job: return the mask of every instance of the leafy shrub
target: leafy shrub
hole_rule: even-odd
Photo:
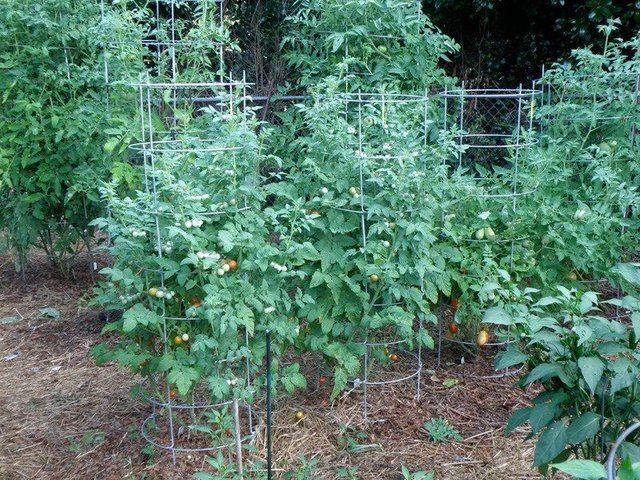
[[[68,273],[70,259],[77,253],[78,242],[87,242],[93,233],[88,223],[103,210],[95,184],[108,176],[112,156],[101,149],[107,138],[105,133],[112,119],[107,108],[101,51],[91,30],[100,17],[97,3],[73,0],[27,0],[4,7],[0,19],[0,89],[3,93],[0,100],[0,225],[7,229],[10,241],[19,253],[19,267],[23,268],[27,249],[34,244],[42,247],[57,266]]]
[[[629,255],[638,243],[639,168],[637,163],[638,133],[637,120],[640,110],[637,100],[637,73],[640,67],[640,35],[628,40],[614,38],[616,23],[612,22],[600,28],[606,44],[600,53],[589,49],[576,49],[568,61],[554,66],[546,72],[541,84],[545,89],[544,103],[537,112],[543,131],[541,159],[544,164],[539,189],[529,199],[537,220],[534,226],[536,247],[540,252],[540,278],[544,284],[553,284],[565,279],[571,271],[579,277],[596,279],[606,274],[609,266]]]
[[[446,76],[438,64],[459,48],[454,41],[440,32],[421,11],[420,5],[411,0],[389,2],[378,0],[303,0],[297,13],[289,18],[291,31],[284,41],[293,51],[286,56],[291,67],[302,70],[300,85],[309,86],[329,75],[344,79],[349,75],[349,87],[352,91],[384,85],[389,85],[402,92],[422,92],[426,89],[442,84]]]

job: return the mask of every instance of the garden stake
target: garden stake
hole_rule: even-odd
[[[272,420],[271,416],[272,410],[272,400],[271,389],[272,385],[271,366],[271,345],[270,330],[266,330],[266,349],[267,375],[266,379],[267,397],[266,401],[267,417],[267,463],[268,480],[272,480]]]
[[[236,453],[237,471],[240,478],[242,480],[243,476],[242,453],[242,442],[240,432],[239,404],[237,398],[234,398],[233,403],[234,424],[235,430],[234,432],[236,449]]]

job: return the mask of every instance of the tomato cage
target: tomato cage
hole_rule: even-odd
[[[612,66],[609,72],[598,67],[591,75],[588,64],[574,70],[561,65],[543,71],[536,85],[544,91],[538,116],[548,146],[565,165],[571,174],[565,183],[566,203],[574,206],[574,211],[567,212],[567,222],[585,222],[601,226],[602,230],[594,231],[590,237],[610,244],[610,256],[599,265],[585,260],[574,265],[573,284],[576,288],[594,288],[608,297],[619,297],[622,293],[618,287],[614,293],[603,277],[615,261],[628,261],[631,248],[638,243],[638,220],[634,205],[638,204],[637,183],[638,130],[640,126],[640,74],[624,65]],[[608,318],[622,320],[628,315],[617,306],[614,312],[608,312]],[[548,256],[553,257],[562,248],[550,243],[544,247]],[[598,172],[608,171],[604,181]],[[611,181],[607,179],[623,179],[623,183]]]
[[[136,332],[135,344],[143,346],[144,361],[136,362],[136,371],[147,378],[138,388],[153,410],[141,426],[141,435],[153,446],[170,451],[174,462],[177,454],[235,448],[237,457],[241,455],[242,445],[251,441],[255,433],[255,417],[250,400],[254,393],[249,331],[242,323],[229,323],[220,311],[212,284],[225,275],[246,276],[238,271],[232,248],[219,233],[229,221],[245,222],[244,217],[260,205],[256,192],[258,162],[255,122],[246,106],[248,84],[244,81],[186,83],[152,82],[146,73],[133,86],[138,92],[140,131],[139,141],[130,145],[129,187],[112,188],[107,197],[110,210],[110,231],[113,237],[111,251],[116,259],[116,269],[137,272],[139,284],[122,286],[122,294],[113,302],[128,315],[127,328]],[[183,363],[189,355],[200,360],[198,364]],[[207,281],[197,282],[198,278],[207,276]]]
[[[350,382],[354,389],[362,389],[364,417],[369,414],[368,394],[371,387],[416,380],[416,398],[420,397],[420,380],[422,367],[421,350],[425,342],[423,323],[426,319],[425,272],[419,264],[427,254],[428,245],[436,239],[431,232],[440,217],[431,179],[440,171],[440,161],[434,161],[427,139],[431,123],[428,119],[428,99],[426,95],[407,95],[383,91],[373,93],[322,93],[316,100],[320,107],[315,112],[320,119],[314,131],[317,140],[314,153],[324,158],[321,175],[317,177],[311,187],[318,193],[313,200],[311,214],[326,217],[331,224],[338,226],[339,241],[351,244],[357,258],[350,276],[355,279],[353,289],[362,307],[356,315],[344,311],[351,334],[350,341],[362,344],[360,376]],[[415,266],[400,271],[399,264]]]
[[[443,140],[451,146],[450,155],[442,160],[443,178],[442,223],[443,232],[455,231],[456,226],[465,225],[466,231],[451,240],[460,245],[462,254],[457,285],[461,293],[462,306],[449,321],[456,335],[459,329],[467,338],[459,339],[445,334],[442,315],[437,326],[437,366],[442,365],[442,343],[448,342],[473,355],[477,355],[476,342],[471,340],[478,332],[483,311],[495,301],[495,290],[515,280],[525,278],[533,272],[535,264],[535,246],[525,218],[535,215],[536,208],[532,199],[538,188],[540,172],[544,165],[543,158],[536,147],[539,143],[539,135],[534,128],[534,110],[540,102],[541,90],[532,89],[467,89],[463,84],[461,88],[444,90],[437,95],[443,115],[439,126]],[[511,342],[507,331],[505,338],[489,338],[481,344],[498,348]],[[480,375],[480,378],[496,378],[518,372],[511,369],[495,375]]]
[[[224,14],[225,0],[145,0],[136,2],[136,7],[132,8],[131,2],[114,0],[100,0],[101,19],[98,34],[104,49],[104,75],[106,84],[129,83],[136,80],[129,75],[131,71],[148,72],[155,80],[170,79],[174,82],[183,81],[203,80],[205,71],[212,72],[211,77],[205,80],[212,81],[216,78],[222,82],[224,75],[224,50],[229,41],[224,24]],[[131,65],[138,67],[132,70]]]

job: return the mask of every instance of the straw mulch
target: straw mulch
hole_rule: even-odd
[[[118,479],[122,478],[183,479],[207,467],[206,456],[181,454],[173,466],[170,455],[160,449],[149,457],[138,427],[150,413],[149,406],[129,394],[135,379],[116,366],[96,367],[88,354],[90,348],[103,340],[99,333],[105,321],[100,311],[90,310],[82,300],[90,283],[86,270],[79,262],[75,281],[61,281],[42,256],[34,255],[26,281],[14,273],[9,257],[0,255],[0,318],[11,316],[23,318],[20,322],[0,325],[0,449],[0,478],[4,480],[23,479]],[[503,430],[511,411],[528,403],[528,396],[512,386],[513,379],[477,380],[472,375],[491,373],[490,358],[467,365],[449,364],[442,369],[432,370],[435,360],[431,352],[424,357],[420,400],[415,400],[415,381],[369,388],[369,419],[363,419],[361,389],[355,389],[326,407],[330,384],[296,395],[278,394],[274,410],[274,452],[275,478],[285,478],[285,473],[315,461],[315,478],[336,479],[339,467],[350,467],[358,479],[399,479],[401,464],[414,470],[435,470],[437,480],[477,479],[508,480],[540,478],[530,467],[535,443],[524,440],[524,429],[506,439]],[[446,417],[464,438],[463,442],[431,443],[421,425],[432,417]],[[253,444],[256,452],[244,458],[245,467],[259,469],[266,456],[265,425],[260,421]],[[60,318],[42,318],[40,308],[53,307],[60,311]],[[257,418],[264,418],[264,401],[256,405]],[[448,388],[442,382],[451,377],[459,382]],[[306,417],[298,422],[293,418],[299,409]]]

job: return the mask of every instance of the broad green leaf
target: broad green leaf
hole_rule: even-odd
[[[618,451],[619,457],[622,458],[629,458],[632,463],[640,462],[640,446],[634,444],[630,442],[622,442]]]
[[[599,432],[601,417],[594,412],[586,412],[581,415],[573,419],[567,429],[567,443],[576,445],[594,437]]]
[[[564,449],[567,443],[567,436],[565,423],[561,421],[557,421],[545,429],[545,430],[540,436],[537,442],[534,454],[534,466],[539,466],[544,465],[554,460]]]
[[[515,411],[512,413],[508,421],[507,425],[505,429],[505,435],[509,435],[513,430],[524,423],[529,420],[530,414],[532,409],[530,407],[526,407]]]
[[[637,371],[637,367],[625,357],[623,357],[618,359],[613,363],[612,368],[615,373],[610,386],[610,394],[612,395],[621,390],[630,387],[636,379]]]
[[[617,273],[630,283],[638,287],[640,286],[640,269],[638,264],[630,263],[619,263],[612,268],[612,272]]]
[[[507,350],[497,354],[495,361],[495,370],[502,370],[506,368],[521,364],[529,359],[529,356],[517,350],[511,348]]]
[[[549,305],[561,303],[557,298],[553,297],[544,297],[538,301],[533,305],[534,307],[543,306],[547,306]]]
[[[499,307],[492,307],[487,310],[484,315],[482,322],[487,324],[502,325],[508,326],[514,323],[512,318],[506,311]]]
[[[629,458],[624,458],[618,469],[618,480],[636,480],[640,479],[640,463],[635,463]]]
[[[631,314],[631,319],[636,341],[640,341],[640,312],[635,312]]]
[[[532,383],[538,380],[545,380],[552,377],[560,375],[561,371],[561,367],[557,364],[544,363],[535,367],[529,374],[526,378],[525,385]]]
[[[584,379],[592,393],[594,392],[604,372],[604,364],[598,357],[593,356],[589,357],[582,357],[578,359],[578,365]]]
[[[597,306],[598,302],[597,294],[593,292],[585,292],[580,299],[580,303],[579,308],[580,313],[584,315],[594,309],[595,306]]]
[[[581,480],[599,480],[607,475],[604,466],[597,462],[590,460],[569,460],[564,462],[556,464],[551,464],[550,466],[575,477]]]
[[[575,326],[572,330],[578,337],[578,346],[582,345],[590,339],[593,335],[593,330],[586,325]]]
[[[529,418],[532,434],[536,434],[553,421],[558,409],[557,405],[552,403],[544,403],[534,407],[531,412]]]

